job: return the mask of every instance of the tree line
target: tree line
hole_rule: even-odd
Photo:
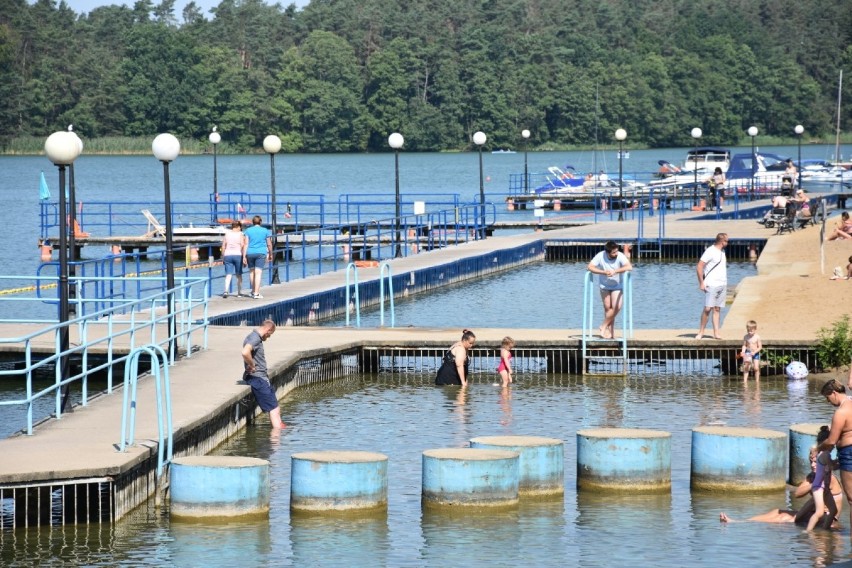
[[[845,0],[373,0],[314,0],[303,9],[255,0],[223,0],[206,15],[192,1],[177,15],[172,0],[136,0],[132,8],[114,4],[79,15],[63,0],[0,0],[0,147],[20,137],[42,137],[71,123],[82,137],[149,137],[163,131],[202,142],[215,124],[227,150],[244,151],[257,148],[268,133],[279,134],[286,152],[355,152],[387,150],[387,136],[396,130],[404,135],[406,151],[434,151],[470,148],[473,131],[485,131],[491,148],[520,148],[522,129],[531,130],[530,146],[541,148],[611,142],[615,128],[626,128],[629,144],[656,147],[691,146],[690,129],[701,127],[704,144],[734,145],[744,140],[747,127],[757,125],[762,135],[791,137],[794,125],[803,124],[808,137],[833,135],[839,71],[852,78],[852,13]],[[852,123],[849,103],[841,112],[842,128],[848,131]]]

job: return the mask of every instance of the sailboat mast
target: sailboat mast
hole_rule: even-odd
[[[842,90],[843,70],[841,68],[838,87],[837,106],[836,131],[835,151],[834,156],[837,163],[842,161],[839,151],[840,143],[841,106]]]
[[[596,84],[595,113],[595,137],[593,155],[593,163],[592,174],[596,180],[598,173],[597,162],[598,142],[599,114],[599,96],[598,85]]]

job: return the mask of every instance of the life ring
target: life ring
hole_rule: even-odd
[[[355,266],[361,268],[371,268],[379,266],[379,262],[375,260],[358,260],[353,262]]]

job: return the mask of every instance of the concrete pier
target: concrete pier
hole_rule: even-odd
[[[517,505],[519,496],[519,453],[501,450],[462,448],[429,449],[422,453],[422,501],[424,506],[473,507],[483,507],[487,508]]]
[[[292,454],[290,505],[291,510],[299,511],[324,512],[378,509],[387,508],[387,470],[388,458],[384,454],[362,451],[314,451]]]
[[[598,428],[577,431],[577,488],[589,490],[661,492],[671,490],[671,433],[645,429],[621,428]]]
[[[231,456],[192,456],[173,459],[171,464],[170,477],[171,517],[176,518],[200,518],[268,515],[270,499],[269,462],[258,458]]]
[[[564,491],[564,444],[562,440],[551,438],[532,436],[490,436],[473,438],[470,442],[471,448],[482,449],[492,449],[516,452],[519,454],[519,495],[524,496],[539,496],[562,495]]]
[[[704,426],[693,429],[692,440],[691,487],[695,490],[718,491],[747,491],[784,489],[786,479],[787,437],[784,433],[760,428]]]

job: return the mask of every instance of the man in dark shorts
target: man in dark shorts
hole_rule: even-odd
[[[280,417],[280,410],[277,398],[268,376],[263,343],[273,334],[276,328],[274,321],[268,319],[246,337],[243,344],[242,353],[245,368],[244,379],[251,387],[254,396],[258,404],[264,412],[268,412],[272,427],[277,430],[285,427]]]

